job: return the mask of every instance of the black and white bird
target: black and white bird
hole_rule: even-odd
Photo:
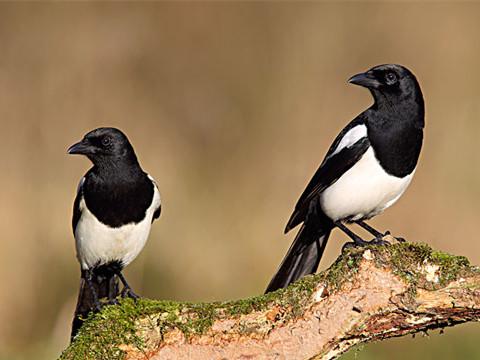
[[[159,191],[156,183],[140,166],[133,148],[128,139],[119,129],[105,127],[96,129],[86,134],[82,140],[69,148],[67,153],[85,155],[94,165],[80,181],[74,203],[72,223],[76,246],[77,257],[81,267],[81,282],[78,300],[72,327],[72,338],[74,337],[89,312],[99,310],[101,306],[100,299],[107,298],[110,303],[115,303],[119,294],[118,277],[123,284],[122,296],[139,297],[132,291],[121,271],[134,260],[143,248],[148,238],[152,222],[160,216],[161,206]]]
[[[409,185],[415,172],[423,140],[424,116],[424,101],[420,87],[412,72],[400,65],[387,64],[374,67],[364,73],[358,74],[350,78],[349,82],[369,89],[374,99],[373,105],[359,115],[343,129],[332,144],[319,168],[300,197],[286,226],[285,233],[302,223],[300,229],[278,270],[267,287],[266,292],[285,287],[305,275],[315,273],[331,232],[337,226],[353,240],[352,246],[360,246],[370,243],[362,239],[345,226],[345,223],[356,223],[375,236],[374,243],[383,244],[382,238],[385,235],[363,222],[381,213],[397,201]]]

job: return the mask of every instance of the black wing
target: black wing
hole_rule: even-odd
[[[345,133],[353,127],[363,123],[363,119],[358,118],[353,121],[339,134],[329,150],[326,157],[308,184],[297,203],[294,211],[289,220],[285,229],[285,234],[287,232],[305,220],[311,201],[324,190],[337,180],[357,162],[366,151],[370,145],[370,143],[367,137],[362,138],[352,145],[344,148],[336,154],[332,154]]]
[[[77,188],[77,193],[76,197],[74,201],[73,209],[72,224],[73,232],[75,235],[75,231],[78,221],[80,220],[81,214],[80,206],[80,202],[83,196],[83,185],[85,181],[85,177],[82,177]]]

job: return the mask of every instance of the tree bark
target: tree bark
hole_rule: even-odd
[[[75,340],[62,355],[62,359],[287,359],[334,359],[357,344],[450,326],[480,319],[480,270],[469,265],[468,259],[435,251],[423,244],[399,243],[390,246],[353,249],[340,256],[328,270],[314,276],[308,276],[284,290],[253,298],[230,302],[197,304],[147,300],[133,301],[125,300],[116,306],[108,306],[100,313],[90,317]]]

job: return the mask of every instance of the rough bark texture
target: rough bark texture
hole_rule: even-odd
[[[422,244],[401,243],[386,247],[373,247],[351,250],[342,256],[325,272],[305,278],[284,290],[258,297],[231,302],[196,304],[146,300],[135,302],[126,300],[117,306],[107,306],[101,313],[91,317],[82,328],[78,337],[62,355],[62,359],[300,359],[334,359],[356,344],[443,327],[480,319],[480,272],[478,268],[470,266],[467,259],[435,251]]]

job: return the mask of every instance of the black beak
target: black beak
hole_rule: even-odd
[[[360,73],[353,76],[348,80],[349,83],[361,86],[368,88],[378,88],[381,84],[374,76],[371,72],[367,72],[365,73]]]
[[[67,153],[70,154],[78,154],[85,155],[92,154],[94,153],[94,149],[92,145],[88,144],[85,140],[83,140],[79,142],[74,144],[68,148]]]

